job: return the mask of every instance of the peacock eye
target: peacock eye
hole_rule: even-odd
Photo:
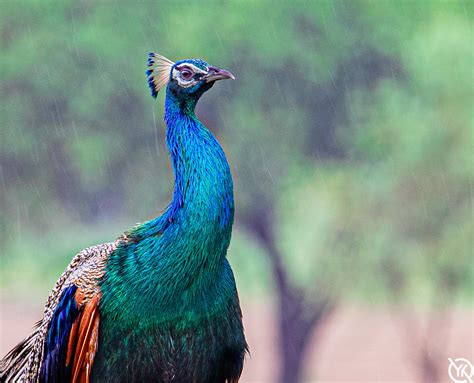
[[[181,72],[181,77],[185,80],[189,80],[193,77],[194,73],[191,71],[187,69],[183,69]]]

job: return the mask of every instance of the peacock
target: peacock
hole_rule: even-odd
[[[56,283],[46,303],[43,319],[38,322],[30,336],[9,352],[0,364],[0,381],[43,382],[116,382],[203,383],[238,382],[248,348],[244,333],[240,304],[232,269],[226,257],[234,218],[233,180],[225,154],[215,137],[196,117],[195,108],[199,98],[219,80],[235,78],[229,71],[211,65],[200,59],[190,59],[174,62],[158,54],[149,53],[147,77],[152,96],[156,98],[160,89],[166,87],[164,118],[166,125],[166,141],[174,172],[175,181],[172,201],[162,215],[134,227],[111,242],[87,248],[76,255]]]

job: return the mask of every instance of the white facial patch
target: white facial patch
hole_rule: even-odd
[[[190,87],[194,85],[198,82],[192,77],[188,80],[184,79],[181,74],[181,70],[179,69],[183,69],[183,70],[187,69],[191,71],[195,74],[199,73],[204,75],[208,73],[208,71],[200,68],[190,63],[184,63],[180,65],[174,68],[173,67],[172,78],[178,82],[179,86],[186,88]]]

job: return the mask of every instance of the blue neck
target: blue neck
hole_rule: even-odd
[[[234,203],[233,198],[233,185],[230,170],[224,152],[215,138],[197,118],[194,112],[197,99],[186,100],[178,99],[168,88],[166,96],[164,117],[167,127],[166,140],[174,171],[175,181],[173,198],[166,215],[169,222],[179,218],[181,224],[188,223],[194,226],[203,225],[210,228],[230,230],[233,222]]]
[[[215,297],[210,290],[218,288],[218,281],[229,276],[223,271],[226,266],[225,257],[230,240],[234,214],[233,187],[231,173],[223,151],[215,138],[194,115],[194,104],[180,101],[168,90],[165,105],[166,139],[175,175],[175,184],[173,198],[169,206],[162,216],[136,226],[127,235],[127,242],[118,248],[108,263],[107,280],[101,285],[104,305],[111,305],[106,310],[138,313],[145,308],[156,307],[157,314],[163,316],[165,312],[173,313],[191,306],[205,297]],[[114,301],[108,301],[108,296],[114,296]],[[133,294],[134,299],[126,299]]]

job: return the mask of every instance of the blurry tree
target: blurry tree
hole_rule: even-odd
[[[426,382],[439,382],[444,376],[445,347],[450,323],[446,308],[455,303],[463,286],[473,285],[472,241],[473,225],[471,206],[473,174],[472,149],[473,118],[472,103],[474,97],[472,64],[474,60],[474,50],[470,40],[463,38],[472,32],[472,27],[461,12],[461,17],[448,20],[431,20],[405,43],[400,57],[406,72],[407,82],[385,81],[373,92],[352,94],[350,99],[352,135],[347,136],[348,146],[352,148],[353,162],[364,161],[370,168],[371,178],[363,181],[369,205],[362,213],[377,211],[377,218],[364,220],[375,224],[364,231],[367,243],[376,257],[375,265],[392,301],[413,308],[422,301],[429,307],[425,323],[417,323],[417,318],[403,317],[401,321],[407,332],[407,349],[419,371],[420,380]],[[378,241],[379,255],[373,246],[373,240]]]
[[[146,219],[162,208],[170,192],[161,118],[162,94],[156,104],[149,96],[144,74],[146,53],[153,49],[173,59],[195,56],[232,69],[239,81],[220,85],[202,99],[197,113],[221,139],[235,169],[238,225],[246,230],[265,251],[277,295],[280,348],[282,360],[281,383],[302,381],[304,356],[311,333],[320,328],[342,297],[368,296],[375,301],[386,298],[407,305],[420,301],[433,307],[451,304],[474,278],[469,248],[471,239],[472,137],[472,2],[306,1],[304,2],[243,2],[208,3],[199,2],[121,3],[117,8],[105,2],[3,2],[0,18],[0,41],[2,45],[0,171],[2,190],[0,197],[3,247],[18,234],[18,227],[44,233],[76,224],[87,225],[100,221]],[[437,362],[427,359],[437,345],[421,345],[415,363],[425,380],[436,379]]]

